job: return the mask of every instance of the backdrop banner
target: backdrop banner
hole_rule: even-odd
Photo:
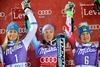
[[[53,25],[55,29],[55,37],[56,37],[58,33],[64,33],[64,30],[63,32],[62,28],[65,24],[66,20],[66,16],[64,10],[64,8],[66,4],[69,1],[67,0],[31,0],[31,4],[30,2],[31,8],[35,16],[39,26],[38,25],[37,37],[40,40],[42,40],[41,32],[40,31],[41,27],[45,24],[49,24],[48,23]],[[79,23],[83,22],[87,22],[88,23],[92,33],[92,37],[91,41],[93,42],[97,41],[100,42],[100,12],[95,12],[97,11],[93,10],[94,8],[94,4],[93,0],[76,0],[78,1],[74,0],[69,0],[75,3],[75,7],[74,22],[74,34],[76,39],[80,42],[78,35],[78,31],[77,26],[78,28]],[[21,7],[21,2],[24,0],[0,0],[0,45],[2,45],[5,37],[6,32],[5,30],[8,24],[12,21],[13,21],[17,22],[20,28],[20,38],[24,37],[26,34],[24,23],[24,13]],[[35,53],[34,49],[30,43],[30,47],[28,51],[28,55],[27,59],[28,65],[30,67],[36,67],[36,60]],[[70,46],[71,45],[67,46],[66,47],[66,67],[74,67],[74,63],[72,50]],[[100,48],[99,49],[100,51]]]

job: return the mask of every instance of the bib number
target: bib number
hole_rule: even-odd
[[[89,64],[89,56],[85,56],[85,64]]]
[[[14,55],[15,57],[16,62],[18,62],[18,55],[16,54]]]

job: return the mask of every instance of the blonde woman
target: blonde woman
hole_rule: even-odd
[[[26,59],[27,57],[27,53],[28,47],[30,43],[33,38],[33,37],[37,30],[37,21],[36,21],[34,16],[33,15],[32,11],[28,8],[26,8],[30,6],[27,5],[27,7],[24,5],[27,4],[23,2],[22,4],[22,8],[23,8],[25,13],[28,17],[30,22],[30,28],[25,38],[21,40],[19,38],[19,28],[16,22],[11,22],[7,27],[6,31],[6,35],[3,46],[3,55],[4,59],[5,67],[27,67]],[[24,9],[25,8],[27,9]]]

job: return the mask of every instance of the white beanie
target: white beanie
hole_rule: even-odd
[[[47,24],[43,26],[42,31],[42,35],[44,32],[44,31],[49,29],[53,31],[54,33],[54,28],[51,24]]]

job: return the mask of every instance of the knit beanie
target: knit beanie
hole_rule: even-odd
[[[11,22],[7,27],[6,29],[6,33],[8,33],[8,31],[12,30],[16,30],[19,34],[19,28],[16,22]]]
[[[80,37],[83,32],[87,32],[91,35],[90,29],[88,24],[86,23],[88,22],[84,22],[80,24],[78,29],[79,37]]]
[[[53,31],[54,33],[54,28],[51,24],[47,24],[43,26],[42,31],[42,36],[44,32],[44,31],[49,29]]]

